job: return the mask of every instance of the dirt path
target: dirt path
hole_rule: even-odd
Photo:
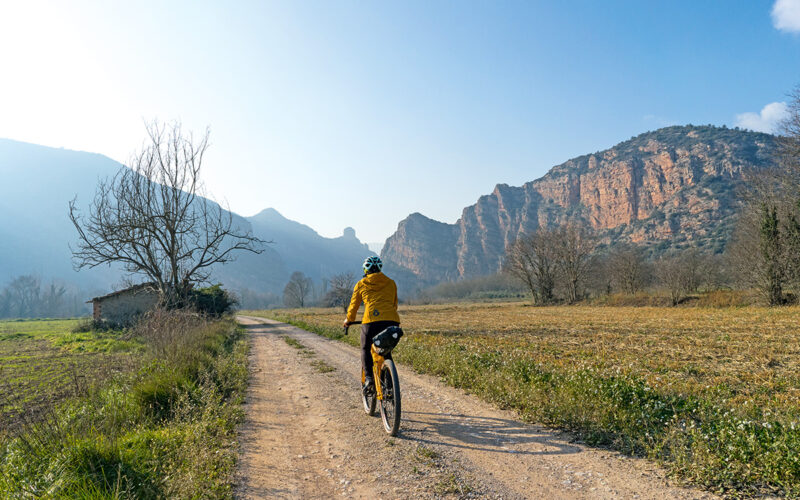
[[[379,419],[364,414],[358,396],[360,364],[356,349],[279,322],[257,318],[239,317],[251,335],[251,377],[246,407],[247,417],[240,436],[242,448],[237,495],[243,498],[459,498],[715,498],[709,493],[670,485],[661,470],[647,461],[622,457],[618,454],[571,443],[568,435],[517,421],[513,413],[499,410],[430,377],[416,374],[400,365],[403,413],[400,435],[394,439],[385,434]]]

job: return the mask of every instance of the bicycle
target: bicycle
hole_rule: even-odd
[[[388,329],[375,336],[370,349],[373,361],[373,379],[375,383],[375,391],[368,394],[363,391],[363,387],[366,380],[366,375],[362,367],[361,381],[363,409],[370,416],[374,416],[378,402],[380,402],[380,413],[385,431],[392,436],[396,436],[399,429],[401,418],[401,396],[399,380],[396,366],[391,358],[386,359],[395,345],[378,347],[375,343]],[[398,342],[403,330],[398,329],[400,334],[394,336]],[[360,320],[350,324],[350,326],[363,323]],[[346,336],[349,330],[349,326],[343,328]]]

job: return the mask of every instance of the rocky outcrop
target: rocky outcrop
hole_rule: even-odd
[[[751,171],[771,164],[776,137],[766,134],[708,126],[702,127],[687,126],[666,128],[643,134],[605,151],[575,158],[553,168],[543,177],[518,187],[501,184],[464,211],[456,224],[444,224],[415,213],[400,223],[397,232],[388,239],[381,254],[388,266],[405,276],[417,278],[417,286],[493,273],[500,268],[506,246],[520,234],[570,221],[579,221],[596,231],[605,243],[632,242],[651,246],[657,251],[689,243],[714,251],[721,251],[729,238],[737,208],[735,190]]]
[[[456,280],[459,276],[453,264],[458,259],[457,246],[459,235],[457,226],[436,221],[414,212],[400,223],[396,232],[388,238],[381,253],[392,258],[385,259],[385,271],[401,282],[419,282],[423,284],[431,284],[445,280]]]

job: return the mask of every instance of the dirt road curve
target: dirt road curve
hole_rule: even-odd
[[[360,364],[356,349],[284,324],[257,318],[239,317],[251,336],[251,377],[246,407],[247,416],[240,435],[242,449],[237,495],[242,498],[531,498],[540,499],[563,498],[714,498],[709,493],[670,485],[661,470],[644,460],[624,458],[615,453],[571,443],[567,435],[517,421],[512,413],[498,410],[458,390],[447,387],[430,377],[415,374],[408,368],[400,366],[403,412],[403,420],[399,437],[391,438],[384,433],[379,417],[368,417],[362,410],[358,393]],[[305,349],[290,345],[286,339],[296,339]]]

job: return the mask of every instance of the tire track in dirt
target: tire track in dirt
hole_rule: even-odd
[[[359,397],[360,362],[357,349],[276,321],[259,318],[239,317],[251,332],[251,382],[248,390],[247,417],[239,437],[242,448],[237,495],[246,498],[429,498],[452,497],[499,498],[624,498],[651,499],[674,498],[716,498],[710,493],[671,485],[664,472],[651,462],[573,443],[568,434],[519,422],[513,412],[503,411],[401,365],[399,369],[403,407],[400,435],[392,440],[384,432],[379,419],[364,414]],[[327,374],[310,366],[311,357],[334,369]],[[297,340],[308,349],[299,350],[287,345],[284,336]]]

